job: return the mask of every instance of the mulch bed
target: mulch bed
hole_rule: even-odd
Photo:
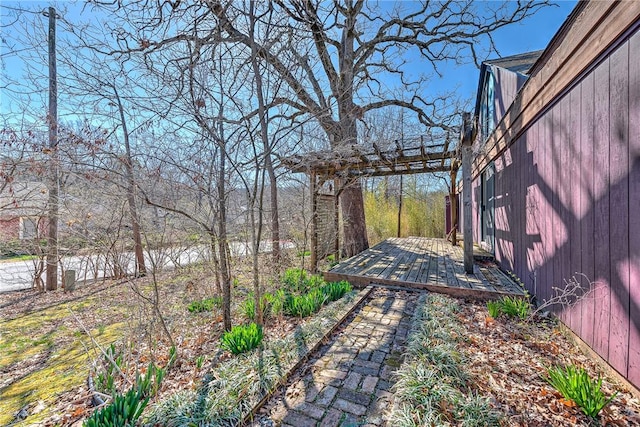
[[[467,344],[462,348],[469,360],[468,369],[472,377],[472,382],[479,393],[490,398],[493,406],[505,415],[505,426],[562,426],[589,425],[589,421],[572,402],[564,400],[544,379],[547,367],[572,363],[584,367],[595,377],[604,372],[597,362],[582,353],[557,324],[548,320],[525,323],[510,319],[489,319],[484,304],[470,301],[460,303],[459,320],[464,325]],[[168,314],[169,323],[180,352],[179,362],[168,371],[157,398],[161,399],[178,391],[196,387],[203,373],[230,355],[218,351],[219,338],[222,331],[220,313],[191,314],[186,309],[186,304],[205,295],[213,287],[210,277],[203,276],[168,273],[163,278],[169,284],[162,288],[162,307]],[[14,292],[0,295],[0,317],[4,320],[36,313],[49,307],[94,296],[98,293],[102,312],[116,306],[128,305],[131,315],[144,319],[145,308],[127,283],[106,282],[82,287],[72,293],[54,292],[39,294],[34,291]],[[602,387],[608,395],[618,390],[618,396],[602,411],[600,425],[640,426],[640,402],[623,386],[606,377]],[[91,411],[91,397],[83,383],[76,388],[61,394],[49,409],[54,415],[40,425],[78,425]],[[154,358],[160,365],[167,360],[169,343],[159,335],[154,339],[140,339],[128,367],[131,374],[137,369],[142,369]],[[267,325],[267,333],[274,336],[285,336],[295,328],[299,320],[285,317]],[[87,328],[96,328],[110,320],[108,315],[95,315],[89,310],[78,314]],[[20,363],[1,373],[3,387],[22,374],[26,363]],[[248,285],[245,289],[235,289],[237,302],[241,301],[248,290]],[[199,370],[196,364],[197,357],[206,356],[205,364]],[[242,320],[238,314],[236,324]],[[140,333],[148,333],[143,328]]]
[[[493,407],[502,412],[505,418],[504,426],[562,426],[589,425],[640,426],[640,401],[623,385],[608,377],[599,363],[583,353],[560,324],[551,319],[537,318],[529,322],[502,317],[495,319],[489,318],[485,304],[469,301],[460,304],[459,321],[463,325],[467,343],[462,349],[469,361],[467,368],[471,375],[474,388],[482,395],[490,398]],[[565,366],[570,364],[584,367],[594,379],[599,375],[604,378],[602,389],[608,396],[618,393],[611,403],[603,409],[597,422],[590,420],[572,401],[564,399],[545,379],[548,367],[559,365]]]

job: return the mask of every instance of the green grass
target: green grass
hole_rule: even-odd
[[[28,261],[33,260],[38,258],[38,256],[34,255],[28,255],[24,254],[26,255],[18,255],[4,256],[0,256],[0,262],[11,262],[24,261]]]
[[[327,299],[325,295],[318,288],[302,295],[288,295],[286,299],[285,298],[284,309],[285,313],[291,316],[305,318],[318,311]]]
[[[346,281],[339,282],[334,282],[328,283],[320,288],[320,290],[327,299],[329,301],[335,301],[341,298],[343,295],[352,290],[352,287],[350,283]]]

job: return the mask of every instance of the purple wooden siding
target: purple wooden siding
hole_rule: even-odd
[[[638,234],[640,229],[640,34],[636,33],[630,41],[629,48],[629,106],[630,110],[629,119],[629,174],[628,178],[629,188],[629,257],[628,261],[629,267],[629,291],[630,299],[629,336],[628,377],[630,381],[636,385],[640,384],[640,238]]]
[[[541,302],[554,296],[554,287],[563,287],[564,281],[576,276],[587,295],[571,308],[554,307],[554,311],[567,325],[619,372],[640,388],[640,33],[636,32],[578,82],[527,128],[514,144],[495,160],[495,254],[502,267],[514,271]],[[480,177],[474,179],[474,209],[478,209]],[[474,224],[474,237],[479,240],[479,224]],[[474,222],[480,217],[474,213]]]
[[[595,69],[595,94],[594,98],[595,108],[595,123],[593,139],[594,147],[594,194],[595,200],[592,208],[595,214],[594,232],[594,241],[595,245],[594,258],[595,275],[591,279],[596,282],[595,300],[596,306],[596,312],[593,348],[608,361],[608,349],[610,314],[610,287],[609,230],[610,219],[609,214],[609,107],[609,58]]]
[[[581,246],[581,273],[585,275],[580,277],[581,285],[586,286],[587,279],[595,278],[594,261],[595,241],[593,232],[594,226],[594,214],[588,215],[595,201],[594,194],[594,146],[591,140],[593,134],[594,112],[595,108],[594,99],[594,74],[590,73],[580,84],[581,96],[580,114],[581,118],[580,135],[580,185],[581,193],[579,218],[583,218],[580,222]],[[596,303],[594,297],[583,299],[581,305],[581,338],[588,343],[594,343],[594,327]]]
[[[609,164],[610,176],[610,220],[609,227],[611,283],[610,312],[609,363],[626,377],[628,364],[629,314],[629,267],[628,263],[629,251],[629,193],[628,189],[629,161],[629,137],[628,132],[629,110],[628,98],[629,84],[628,63],[629,43],[626,43],[612,54],[610,61],[610,118],[609,122],[610,146]]]
[[[515,98],[519,87],[519,80],[517,74],[503,68],[495,66],[492,70],[495,76],[496,82],[494,102],[495,108],[495,125],[500,121]]]

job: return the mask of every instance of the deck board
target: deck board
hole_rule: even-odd
[[[340,263],[324,273],[325,279],[332,281],[347,280],[357,286],[365,286],[372,283],[423,289],[457,296],[490,299],[505,295],[517,295],[524,296],[524,291],[519,286],[497,268],[494,263],[484,260],[474,266],[474,273],[467,275],[464,270],[462,247],[452,246],[447,240],[418,237],[408,238],[390,238],[359,254]]]

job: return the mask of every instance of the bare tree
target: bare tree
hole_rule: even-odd
[[[280,29],[276,38],[261,41],[252,36],[245,19],[249,9],[246,3],[211,1],[196,6],[179,2],[164,4],[154,10],[144,7],[145,23],[139,26],[141,5],[138,1],[115,10],[128,22],[128,27],[119,26],[120,46],[114,53],[129,55],[134,51],[151,51],[169,48],[176,43],[189,39],[199,46],[224,40],[247,46],[272,74],[279,77],[288,87],[288,94],[266,105],[267,109],[279,104],[285,104],[303,114],[309,114],[321,124],[332,147],[350,146],[358,143],[357,121],[363,119],[366,112],[397,105],[412,112],[417,120],[426,126],[448,128],[451,123],[439,119],[436,110],[448,107],[444,98],[425,99],[422,95],[429,81],[426,75],[411,78],[404,52],[413,51],[431,68],[431,74],[438,73],[440,65],[449,62],[459,63],[471,61],[478,63],[494,48],[492,34],[500,28],[525,19],[547,4],[547,0],[536,0],[517,2],[487,2],[459,1],[386,4],[354,0],[315,1],[307,0],[273,0],[266,5],[279,17]],[[344,225],[343,250],[348,257],[368,247],[364,224],[363,200],[360,184],[356,182],[342,190],[341,202]],[[180,28],[170,36],[162,35],[152,28],[168,22]],[[394,77],[402,89],[400,97],[386,82]],[[488,46],[488,51],[478,51],[476,46]]]

